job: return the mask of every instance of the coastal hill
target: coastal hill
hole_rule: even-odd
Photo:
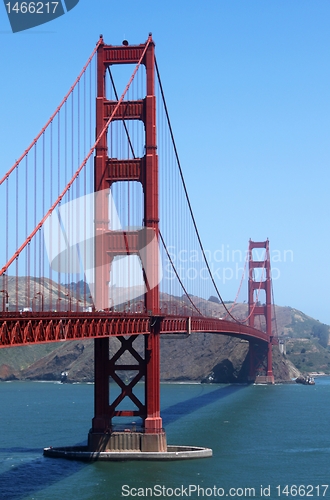
[[[201,381],[231,383],[247,381],[247,362],[248,342],[238,339],[221,335],[202,333],[196,333],[186,337],[165,334],[161,339],[161,380],[166,381]],[[295,309],[288,307],[274,306],[272,323],[273,332],[277,331],[283,353],[280,352],[279,346],[273,346],[273,369],[276,382],[285,382],[297,377],[302,373],[330,373],[329,327]],[[0,380],[60,380],[62,372],[67,372],[67,382],[93,382],[93,341],[88,340],[30,346],[22,346],[0,349]],[[207,301],[194,296],[194,302],[208,311],[210,316],[224,317],[225,313],[223,306],[212,297]],[[247,314],[247,304],[235,304],[231,314],[242,320]],[[135,349],[142,354],[143,348],[143,338],[137,338],[134,342]],[[119,340],[112,338],[109,350],[115,353]],[[128,363],[131,355],[127,354],[127,358],[122,361]],[[231,308],[231,303],[226,303],[227,308]]]

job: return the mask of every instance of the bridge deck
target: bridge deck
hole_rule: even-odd
[[[150,333],[152,324],[156,321],[161,321],[160,334],[173,334],[201,332],[229,335],[248,340],[254,339],[265,342],[269,341],[267,334],[244,324],[215,318],[178,316],[149,316],[141,313],[127,314],[96,312],[90,313],[56,312],[12,313],[0,313],[0,348],[22,345],[97,338],[112,336],[141,335]]]

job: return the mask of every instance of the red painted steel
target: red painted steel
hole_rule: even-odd
[[[267,359],[267,375],[270,381],[274,381],[272,369],[272,346],[273,342],[271,308],[271,272],[269,246],[268,238],[265,242],[259,242],[249,241],[249,268],[248,291],[249,319],[249,326],[255,327],[257,317],[263,316],[266,324],[266,337],[268,344],[266,355]],[[250,341],[250,377],[254,379],[258,366],[258,362],[252,360],[256,357],[254,351],[256,350],[254,342]],[[265,256],[263,260],[253,260],[253,249],[258,248],[265,248]],[[259,293],[260,290],[265,290],[266,301],[262,306],[255,296],[255,292]],[[263,275],[258,279],[254,279],[254,269],[262,269]]]
[[[108,170],[106,174],[106,181],[110,184],[117,181],[129,180],[142,182],[143,177],[144,179],[145,161],[144,157],[138,159],[122,160],[112,159],[108,159],[107,164]]]
[[[109,417],[108,413],[109,405],[109,375],[108,371],[109,355],[109,337],[94,340],[94,417],[92,421],[92,426],[93,432],[103,432],[109,429]]]
[[[81,340],[110,337],[118,337],[130,335],[143,335],[151,333],[151,324],[160,320],[160,329],[159,333],[163,335],[170,334],[212,333],[232,336],[248,340],[252,338],[256,341],[268,343],[267,333],[240,323],[212,318],[202,317],[152,317],[139,313],[129,315],[125,314],[98,312],[89,313],[57,312],[29,312],[20,314],[21,313],[0,313],[0,348],[12,347],[20,345],[28,345],[62,341]]]
[[[121,103],[119,107],[116,111],[113,120],[136,120],[145,121],[145,99],[140,101],[126,101]],[[114,112],[116,106],[116,102],[104,100],[104,104],[105,110],[104,112],[106,121]]]
[[[107,135],[105,134],[97,146],[95,160],[95,191],[109,190],[113,182],[135,180],[142,184],[144,196],[144,220],[145,228],[139,231],[116,232],[108,230],[108,205],[106,195],[96,208],[96,280],[95,300],[97,308],[109,309],[108,285],[110,280],[111,265],[115,256],[137,254],[143,248],[148,247],[148,254],[144,264],[144,277],[157,277],[159,273],[158,250],[157,245],[147,245],[154,239],[158,243],[158,225],[159,221],[158,206],[158,166],[156,132],[156,107],[154,67],[154,43],[150,35],[147,43],[139,46],[129,46],[113,47],[100,44],[98,50],[97,75],[98,81],[96,131],[97,138],[111,113],[116,121],[124,118],[142,120],[145,128],[145,157],[132,160],[120,160],[107,157]],[[93,432],[99,432],[102,425],[104,432],[111,424],[111,417],[121,415],[128,415],[129,411],[117,411],[117,405],[127,396],[134,399],[132,387],[128,388],[117,375],[118,366],[100,351],[106,347],[103,341],[95,339],[95,383],[97,388],[95,392],[95,416],[93,422]],[[137,404],[137,411],[132,413],[143,418],[146,431],[157,432],[162,429],[162,420],[160,416],[160,347],[159,343],[160,327],[160,320],[156,318],[150,322],[150,327],[145,338],[145,359],[138,358],[139,375],[145,374],[145,405]],[[146,98],[140,101],[118,103],[106,100],[104,81],[106,70],[110,65],[119,64],[140,63],[146,67]],[[150,286],[146,281],[147,291],[145,295],[145,309],[153,319],[159,312],[159,286]],[[108,389],[104,373],[119,384],[121,391],[120,397],[107,409],[108,418],[104,417],[104,403],[98,402],[100,398],[108,401]],[[126,349],[121,348],[120,353],[124,353]],[[102,343],[102,347],[97,347],[98,343]]]

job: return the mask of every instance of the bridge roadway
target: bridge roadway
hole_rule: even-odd
[[[15,312],[0,313],[0,348],[6,348],[21,345],[26,345],[65,341],[89,339],[116,336],[141,335],[150,333],[156,322],[160,320],[160,334],[187,334],[201,332],[227,335],[247,340],[257,340],[267,343],[271,340],[266,333],[244,324],[215,318],[192,316],[194,317],[180,316],[149,316],[143,313],[122,314],[118,313],[98,312],[86,313],[76,312],[25,312],[21,313]]]

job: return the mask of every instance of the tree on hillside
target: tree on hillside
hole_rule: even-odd
[[[213,302],[219,304],[220,304],[220,301],[218,297],[214,296],[210,296],[208,300],[208,301]]]

